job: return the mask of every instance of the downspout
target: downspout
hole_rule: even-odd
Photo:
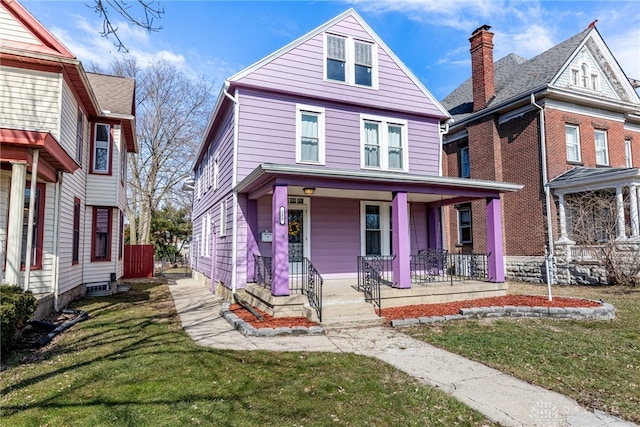
[[[439,169],[438,172],[438,176],[442,178],[443,172],[443,168],[442,164],[444,144],[443,141],[443,136],[449,132],[450,128],[450,123],[453,123],[454,120],[451,118],[444,123],[444,128],[440,127],[439,130],[439,151],[438,156],[439,160],[438,165]],[[445,248],[445,230],[444,211],[441,203],[439,208],[440,224],[440,248]]]
[[[53,274],[54,306],[54,311],[58,312],[60,311],[59,302],[59,275],[58,277],[59,267],[58,245],[59,237],[59,219],[61,207],[61,188],[63,176],[63,172],[58,172],[58,180],[55,187],[55,201],[54,224],[54,231],[53,235],[54,237],[52,253],[54,259],[53,266]]]
[[[550,189],[548,183],[547,169],[546,150],[545,121],[544,110],[542,106],[538,105],[535,101],[535,96],[532,92],[530,96],[531,104],[535,107],[539,109],[540,133],[539,143],[540,143],[542,174],[542,182],[545,194],[546,216],[547,221],[548,247],[545,256],[545,263],[549,301],[552,300],[551,286],[553,283],[554,246],[553,241],[553,235],[551,213],[551,200]]]
[[[232,245],[231,268],[231,286],[232,294],[236,295],[237,289],[237,206],[238,202],[237,191],[233,189],[232,210]],[[235,188],[237,179],[237,164],[238,142],[238,123],[239,103],[237,97],[234,97],[228,93],[229,83],[227,80],[224,86],[223,93],[234,105],[234,131],[233,154],[232,188]]]
[[[37,179],[39,155],[39,149],[34,149],[31,174],[31,182],[29,202],[28,213],[27,238],[25,252],[25,268],[24,291],[29,290],[31,265],[31,258],[33,242],[33,227],[35,203],[35,196],[37,189]],[[44,226],[40,223],[40,227]],[[40,205],[39,208],[43,208]]]

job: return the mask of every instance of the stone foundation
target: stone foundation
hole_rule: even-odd
[[[505,259],[506,275],[508,280],[533,283],[546,283],[546,276],[545,257],[541,256],[506,256]]]

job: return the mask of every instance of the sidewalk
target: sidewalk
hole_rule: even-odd
[[[174,282],[170,281],[170,288],[183,328],[197,344],[213,348],[231,350],[303,351],[348,352],[373,357],[390,364],[414,377],[422,383],[437,387],[485,415],[489,419],[505,426],[630,427],[634,424],[598,411],[594,412],[587,411],[570,398],[525,382],[478,363],[414,339],[388,327],[328,330],[325,335],[262,337],[246,337],[232,328],[228,322],[219,315],[223,300],[193,279],[179,279]]]

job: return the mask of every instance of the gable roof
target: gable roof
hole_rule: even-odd
[[[244,77],[292,50],[318,35],[323,33],[327,30],[349,17],[352,17],[371,37],[376,43],[394,62],[433,104],[442,113],[444,118],[448,118],[449,114],[446,110],[440,103],[413,73],[395,54],[353,8],[351,8],[283,47],[230,77],[227,81],[231,84],[238,81]]]
[[[29,50],[40,53],[54,55],[69,58],[76,58],[51,32],[50,32],[38,21],[20,4],[14,0],[0,0],[0,3],[3,7],[14,20],[11,24],[17,25],[17,31],[31,35],[30,42],[19,41],[9,38],[2,40],[2,47],[17,48],[24,50]],[[4,25],[8,26],[9,22],[5,21]],[[5,15],[4,19],[12,20]],[[21,37],[20,40],[24,40],[28,37]]]
[[[495,83],[495,96],[484,109],[479,112],[485,111],[524,97],[528,98],[530,94],[551,87],[562,71],[566,68],[573,57],[588,40],[595,39],[600,41],[609,54],[609,58],[624,76],[623,72],[606,46],[595,26],[590,26],[584,30],[529,60],[525,59],[514,54],[509,55],[494,63]],[[461,121],[471,116],[473,104],[472,79],[469,78],[442,101],[443,105],[448,109],[456,121]],[[629,84],[627,89],[635,93]],[[624,80],[628,83],[628,78]]]

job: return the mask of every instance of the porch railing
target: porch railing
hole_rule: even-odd
[[[480,254],[474,253],[470,254],[450,253],[448,251],[439,249],[425,249],[419,251],[417,255],[411,255],[410,262],[410,267],[412,283],[419,284],[426,284],[440,282],[448,282],[450,283],[472,279],[477,280],[487,280],[487,254]]]
[[[307,257],[302,259],[300,262],[289,262],[289,286],[292,293],[301,293],[307,296],[311,307],[315,310],[318,316],[318,320],[322,323],[322,294],[323,278]],[[272,284],[272,258],[254,254],[254,281],[265,288],[271,290]]]
[[[256,283],[262,286],[267,289],[271,290],[272,280],[272,257],[266,257],[254,254],[254,279]]]
[[[308,297],[310,306],[315,309],[320,322],[322,322],[322,296],[323,278],[308,258],[304,257],[301,262],[290,262],[290,275],[289,273],[290,288],[292,292],[300,292]]]
[[[381,317],[381,285],[394,286],[392,265],[395,255],[392,256],[358,256],[358,290],[363,292],[365,296],[365,301],[373,304],[376,309],[377,314]]]

